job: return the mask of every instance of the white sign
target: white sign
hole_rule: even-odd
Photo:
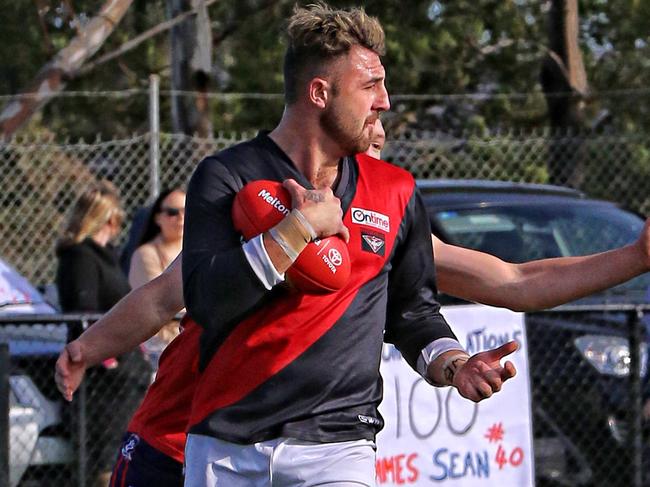
[[[505,383],[501,392],[477,404],[463,398],[453,388],[435,388],[426,383],[402,358],[398,351],[390,345],[384,345],[381,368],[384,385],[384,398],[380,410],[387,424],[377,437],[377,485],[439,485],[454,487],[525,487],[534,485],[534,470],[532,440],[532,427],[526,341],[523,314],[480,305],[444,307],[443,313],[460,341],[470,354],[494,348],[510,340],[518,341],[521,349],[506,358],[517,367],[517,376]]]

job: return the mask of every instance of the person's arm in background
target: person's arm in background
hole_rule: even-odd
[[[519,311],[529,311],[557,306],[606,289],[650,271],[650,218],[646,223],[637,241],[629,245],[605,252],[584,256],[543,259],[519,264],[508,263],[492,255],[481,252],[447,244],[432,235],[438,287],[439,291],[467,300]]]
[[[176,315],[183,307],[181,264],[182,257],[178,256],[163,274],[141,287],[135,289],[122,299],[98,321],[86,330],[80,337],[66,345],[56,362],[55,371],[55,381],[60,392],[69,402],[81,382],[86,369],[108,358],[123,354],[133,349],[154,335]]]

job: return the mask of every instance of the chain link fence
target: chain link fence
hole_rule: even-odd
[[[561,310],[526,314],[526,323],[532,404],[536,486],[650,486],[649,425],[650,385],[647,375],[646,319],[634,306],[568,306]],[[620,370],[610,370],[599,366],[598,350],[601,346],[609,353],[622,346],[630,354]]]
[[[159,138],[159,161],[150,161],[150,135],[140,135],[125,139],[93,142],[57,143],[47,139],[13,140],[0,144],[0,255],[33,283],[44,285],[53,282],[56,264],[53,248],[61,224],[74,200],[93,179],[105,177],[113,181],[120,190],[128,216],[152,199],[155,188],[185,186],[195,166],[203,157],[256,135],[252,133],[220,134],[209,140],[175,134],[162,134]],[[650,212],[650,139],[643,134],[602,134],[553,136],[548,133],[503,133],[451,135],[441,133],[407,132],[388,140],[383,153],[383,158],[407,169],[417,178],[484,179],[542,183],[560,181],[581,189],[591,196],[612,200],[641,213]],[[557,171],[547,161],[561,160],[568,163]],[[128,232],[128,219],[123,236]],[[152,183],[152,174],[158,179]]]
[[[9,344],[8,372],[9,380],[9,393],[8,409],[0,414],[8,416],[9,452],[0,449],[0,465],[8,464],[8,469],[0,468],[0,472],[8,472],[8,480],[0,477],[0,485],[28,487],[35,486],[92,486],[111,470],[128,423],[140,402],[151,380],[153,369],[151,360],[139,349],[88,370],[85,380],[72,403],[63,402],[53,379],[54,364],[65,343],[99,318],[99,315],[71,315],[29,315],[0,318],[0,342]]]

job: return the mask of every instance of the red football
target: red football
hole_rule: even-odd
[[[309,243],[286,273],[287,279],[297,289],[309,293],[324,293],[341,289],[349,279],[351,266],[348,248],[344,241],[339,236],[332,236]],[[234,227],[248,240],[266,231],[277,224],[289,213],[291,206],[291,199],[287,190],[283,188],[280,182],[265,180],[258,180],[246,184],[236,195],[233,203],[232,214]]]
[[[232,216],[235,229],[241,233],[246,241],[268,230],[277,224],[291,211],[291,198],[288,192],[280,182],[267,180],[258,180],[246,184],[235,196],[232,209]]]
[[[320,293],[336,291],[345,286],[350,278],[351,268],[350,258],[347,246],[344,240],[337,236],[331,236],[326,238],[314,241],[308,244],[291,267],[286,272],[287,280],[297,288],[307,293]]]

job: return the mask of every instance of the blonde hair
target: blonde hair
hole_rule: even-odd
[[[119,193],[115,185],[108,181],[102,180],[86,189],[77,200],[63,226],[56,246],[57,250],[80,242],[94,235],[112,218],[118,218],[120,223],[124,217],[124,212],[120,203]]]
[[[285,55],[284,64],[285,100],[287,104],[294,103],[298,97],[298,86],[312,78],[323,65],[339,56],[347,54],[354,45],[359,45],[368,49],[380,56],[385,55],[385,34],[378,19],[366,14],[363,8],[358,7],[347,10],[333,9],[323,2],[302,7],[294,6],[293,13],[288,22],[287,29],[288,45]]]

